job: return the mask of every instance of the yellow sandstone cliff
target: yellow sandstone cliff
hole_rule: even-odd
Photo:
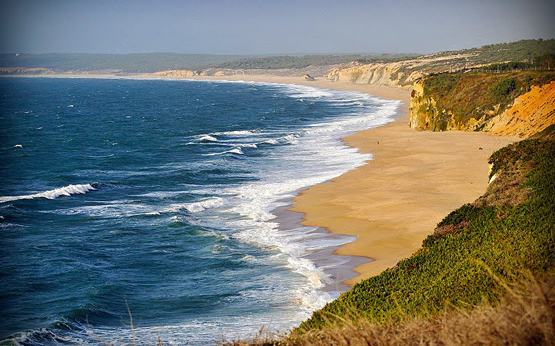
[[[419,130],[441,131],[446,130],[473,131],[481,130],[499,135],[527,138],[542,131],[549,126],[555,124],[555,82],[532,87],[530,91],[516,98],[501,114],[491,117],[495,111],[489,111],[480,119],[471,118],[463,122],[457,122],[451,111],[444,109],[438,109],[435,98],[424,96],[423,80],[419,80],[414,83],[409,110],[409,127]],[[437,120],[438,114],[449,119],[441,128]]]
[[[413,82],[427,74],[448,71],[458,71],[469,67],[467,59],[476,54],[453,54],[442,56],[432,55],[424,56],[414,59],[400,61],[396,62],[368,63],[353,62],[345,66],[333,69],[327,74],[327,79],[334,81],[361,84],[368,84],[398,87],[409,89],[412,87]]]
[[[231,70],[223,69],[225,70],[213,69],[191,70],[183,69],[178,70],[169,70],[158,72],[151,74],[154,76],[183,78],[195,76],[223,76],[230,75],[241,74],[240,71]]]
[[[513,105],[499,116],[492,119],[486,126],[484,130],[495,134],[511,136],[528,137],[542,131],[549,126],[555,123],[555,81],[542,86],[534,86],[531,91],[515,99]]]

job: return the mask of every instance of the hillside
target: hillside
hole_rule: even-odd
[[[436,74],[422,78],[415,83],[411,96],[410,111],[410,126],[415,129],[437,131],[452,130],[475,131],[488,131],[500,134],[527,137],[541,131],[555,122],[555,75],[555,71],[511,71],[502,73],[482,72],[478,71]]]
[[[247,58],[224,63],[214,66],[214,68],[221,69],[299,69],[306,68],[310,66],[328,66],[348,63],[353,61],[368,62],[391,62],[405,60],[419,56],[415,54],[378,54],[376,55],[312,55],[290,56],[278,56],[255,58]]]
[[[555,54],[555,40],[523,40],[518,42],[497,44],[456,51],[441,52],[412,59],[407,59],[395,62],[371,62],[357,61],[331,70],[327,78],[333,81],[339,81],[360,84],[372,84],[410,88],[415,81],[423,76],[436,73],[460,71],[472,68],[476,68],[495,63],[516,62],[527,62],[533,65],[534,59]]]
[[[46,69],[48,73],[70,72],[77,73],[96,72],[121,74],[162,72],[167,76],[197,75],[206,76],[214,75],[265,74],[284,76],[299,76],[306,74],[327,78],[331,80],[363,84],[375,84],[410,88],[415,80],[428,74],[461,70],[501,62],[526,62],[533,63],[535,58],[555,53],[555,40],[523,40],[518,42],[490,45],[456,51],[441,52],[429,55],[407,54],[384,54],[364,55],[356,54],[318,55],[288,55],[266,56],[224,55],[161,53],[115,54],[0,54],[0,74],[45,74],[32,68]]]
[[[0,54],[0,67],[6,68],[10,67],[29,68],[41,68],[53,70],[53,72],[68,71],[104,71],[126,73],[146,73],[172,69],[181,69],[185,68],[192,69],[211,64],[220,64],[244,58],[247,56],[235,55],[182,54],[172,53],[138,53],[134,54]]]

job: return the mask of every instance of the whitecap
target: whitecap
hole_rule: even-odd
[[[253,143],[244,143],[246,144],[241,144],[238,146],[245,148],[257,148],[257,144]]]
[[[18,200],[39,198],[54,199],[61,196],[70,196],[76,194],[84,194],[88,192],[96,189],[90,184],[78,184],[74,185],[72,184],[67,186],[34,194],[15,196],[4,196],[0,197],[0,203],[3,203]]]
[[[275,144],[279,144],[279,141],[276,139],[269,139],[263,142],[263,143],[275,145]]]
[[[214,153],[202,154],[205,156],[213,156],[218,155],[233,154],[242,155],[245,153],[240,149],[242,148],[233,148],[233,149],[222,152]]]
[[[212,208],[223,206],[225,203],[224,199],[217,197],[212,197],[196,202],[181,204],[173,204],[168,207],[170,208],[165,209],[164,212],[176,212],[180,210],[186,210],[191,213],[196,213],[201,212],[207,209]]]
[[[200,135],[198,139],[198,141],[205,142],[214,142],[218,141],[218,139],[211,135]]]
[[[246,136],[251,135],[256,133],[255,131],[251,130],[234,130],[236,131],[218,132],[212,133],[212,135],[235,136]]]

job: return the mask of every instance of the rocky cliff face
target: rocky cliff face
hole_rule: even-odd
[[[427,74],[448,71],[456,71],[471,67],[466,60],[474,54],[453,54],[455,55],[439,56],[433,55],[425,56],[414,59],[395,62],[365,64],[357,62],[353,62],[345,66],[332,69],[327,75],[328,80],[358,84],[370,84],[399,87],[410,89],[414,81],[422,77]]]
[[[526,138],[542,131],[549,126],[555,123],[555,81],[542,86],[534,86],[531,91],[515,99],[514,104],[500,115],[494,118],[486,124],[484,130],[495,134],[525,137]]]
[[[42,68],[36,68],[14,67],[1,67],[0,70],[0,75],[41,75],[54,74],[55,72],[54,70]]]
[[[169,70],[153,73],[154,76],[172,77],[183,78],[195,76],[221,76],[239,74],[234,70],[225,70],[211,69],[193,70],[181,69],[179,70]]]
[[[555,81],[542,85],[531,87],[531,90],[517,97],[500,112],[500,104],[493,105],[492,109],[483,109],[483,115],[474,117],[457,117],[452,110],[457,108],[447,109],[438,104],[438,98],[431,95],[426,95],[424,86],[425,80],[421,79],[415,82],[411,96],[409,115],[409,127],[419,130],[442,131],[448,130],[469,131],[485,131],[500,135],[515,136],[526,138],[542,131],[549,126],[555,123]],[[480,97],[479,93],[476,97]]]
[[[304,68],[292,69],[294,68],[276,69],[235,69],[213,68],[189,69],[169,70],[153,73],[154,76],[160,76],[180,78],[184,78],[194,76],[220,76],[243,75],[268,75],[290,77],[301,77],[306,78],[306,76],[317,78],[326,77],[329,71],[338,65],[325,65],[323,66],[311,66]]]

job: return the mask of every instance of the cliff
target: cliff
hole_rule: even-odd
[[[332,69],[338,65],[322,65],[320,66],[310,66],[302,68],[268,68],[264,69],[252,68],[226,68],[214,67],[194,69],[183,69],[169,70],[153,73],[154,76],[161,76],[181,78],[195,76],[219,76],[242,75],[262,75],[285,76],[305,77],[306,75],[317,78],[326,77],[331,68]]]
[[[414,82],[409,111],[409,127],[419,130],[444,131],[448,130],[471,131],[486,131],[501,135],[528,137],[543,130],[555,122],[555,71],[520,71],[507,73],[456,73],[435,75],[422,78]]]
[[[461,70],[469,67],[468,60],[477,54],[455,54],[451,55],[428,55],[413,59],[394,62],[372,63],[366,64],[358,62],[353,62],[343,67],[332,69],[327,76],[328,80],[360,84],[369,84],[399,87],[410,89],[414,81],[428,74],[446,71],[450,71]]]
[[[552,124],[555,124],[555,81],[542,86],[534,86],[531,91],[515,99],[514,104],[499,116],[488,123],[484,129],[493,133],[501,135],[518,136],[527,138],[543,130]]]
[[[44,68],[36,68],[16,67],[0,67],[0,75],[42,75],[53,74],[56,72],[52,70]]]
[[[205,69],[198,70],[178,69],[180,70],[169,70],[153,73],[154,76],[173,77],[182,78],[186,77],[199,76],[221,76],[239,74],[241,74],[236,72],[237,71],[229,70]]]

